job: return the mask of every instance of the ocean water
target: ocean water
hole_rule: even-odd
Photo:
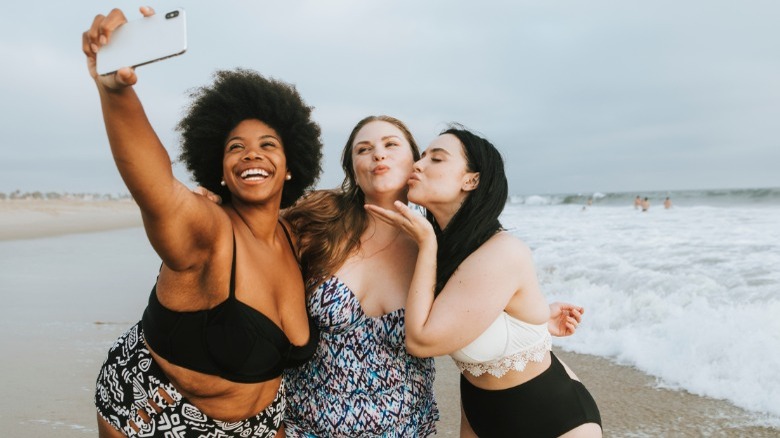
[[[585,307],[584,322],[574,336],[554,341],[565,350],[602,356],[632,366],[657,378],[658,385],[729,401],[756,414],[757,424],[780,425],[780,189],[649,193],[651,207],[646,213],[633,208],[634,193],[514,197],[502,216],[503,225],[532,248],[541,286],[550,301],[569,301]],[[661,206],[665,196],[670,197],[675,205],[668,211]],[[594,199],[590,207],[584,205],[588,198]]]

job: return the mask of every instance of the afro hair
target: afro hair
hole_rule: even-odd
[[[312,108],[306,105],[293,85],[265,77],[254,71],[240,68],[235,70],[221,70],[214,73],[214,82],[209,86],[199,87],[190,93],[191,102],[183,119],[179,122],[177,129],[181,135],[181,153],[179,158],[186,166],[198,184],[221,196],[224,202],[230,202],[231,194],[227,188],[220,185],[225,141],[229,132],[245,119],[257,119],[274,129],[281,137],[288,166],[293,178],[285,182],[281,202],[281,209],[290,206],[317,182],[321,172],[322,148],[320,127],[311,118]]]

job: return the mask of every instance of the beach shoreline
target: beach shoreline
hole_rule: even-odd
[[[0,285],[10,302],[2,312],[0,348],[9,353],[0,362],[0,374],[5,396],[0,405],[0,429],[9,436],[42,436],[79,437],[97,435],[93,402],[94,380],[110,344],[140,316],[158,262],[153,254],[143,257],[145,266],[133,266],[120,262],[109,264],[115,271],[108,272],[94,261],[105,259],[117,249],[100,234],[89,239],[75,238],[46,240],[41,238],[77,233],[96,232],[141,226],[140,212],[132,201],[7,200],[0,203],[0,244],[18,249],[25,247],[24,239],[36,239],[28,257],[34,261],[42,248],[54,247],[53,254],[69,251],[55,261],[75,259],[72,266],[61,267],[59,272],[70,272],[83,264],[90,271],[82,277],[48,279],[47,286],[31,287],[22,294],[14,293],[31,283],[30,275],[57,275],[41,268],[28,267],[31,273],[20,279],[13,277],[14,272],[0,271],[0,278],[14,278],[16,286]],[[777,437],[780,429],[760,425],[762,416],[741,409],[726,401],[698,396],[685,391],[660,388],[657,379],[629,366],[619,365],[601,357],[574,353],[555,348],[555,353],[574,370],[595,398],[601,411],[605,437],[674,437],[725,436]],[[441,413],[437,436],[459,436],[459,372],[449,357],[436,358],[437,374],[435,392]],[[122,251],[152,253],[139,230],[129,230],[133,244],[124,246]],[[101,241],[101,246],[83,253],[73,249],[73,242]],[[135,281],[129,291],[113,290],[104,284]],[[90,295],[81,290],[87,285],[97,290]],[[119,273],[127,272],[127,279],[119,279]],[[17,257],[11,250],[6,257]]]
[[[49,237],[76,233],[97,232],[134,227],[142,225],[140,211],[132,199],[88,201],[75,199],[43,200],[21,199],[0,201],[0,241]]]

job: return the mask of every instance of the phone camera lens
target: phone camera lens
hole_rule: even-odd
[[[178,16],[179,15],[179,11],[173,11],[166,14],[165,13],[165,18],[168,19],[174,18]]]

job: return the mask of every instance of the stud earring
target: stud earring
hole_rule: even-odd
[[[290,179],[291,181],[292,175],[288,173],[287,175],[286,173],[285,180],[289,181]]]
[[[220,185],[222,186],[226,186],[226,182],[223,180],[225,179],[221,180]]]

